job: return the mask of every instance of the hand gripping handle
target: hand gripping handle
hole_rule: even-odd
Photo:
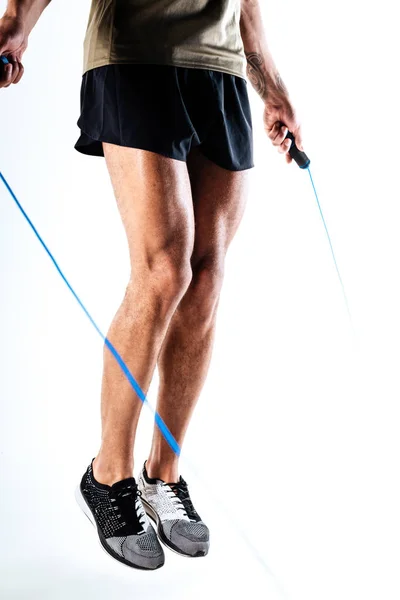
[[[289,150],[289,153],[292,158],[297,164],[300,168],[305,169],[310,165],[310,160],[305,153],[299,150],[295,143],[294,137],[292,133],[288,131],[285,139],[288,138],[292,140],[292,144]]]

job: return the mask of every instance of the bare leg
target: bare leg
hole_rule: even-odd
[[[245,207],[248,176],[248,171],[232,172],[221,168],[206,159],[198,150],[194,149],[189,156],[188,163],[195,213],[195,243],[191,261],[193,272],[191,284],[179,304],[170,323],[158,360],[160,383],[157,409],[179,444],[182,445],[188,425],[205,380],[211,358],[218,302],[223,278],[225,256],[229,245],[240,223]],[[177,482],[179,477],[178,459],[155,427],[151,451],[146,466],[149,476],[156,477],[168,482]]]
[[[105,158],[128,241],[131,261],[131,275],[123,301],[109,329],[108,338],[118,351],[144,392],[148,390],[161,346],[171,318],[191,279],[190,257],[193,249],[194,233],[193,205],[187,167],[184,162],[167,158],[151,152],[104,143]],[[102,483],[111,484],[123,478],[133,476],[133,449],[137,425],[142,403],[133,390],[110,352],[105,347],[101,406],[102,428],[101,448],[93,464],[95,478]]]

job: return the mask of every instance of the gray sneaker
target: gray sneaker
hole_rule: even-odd
[[[164,544],[175,552],[185,556],[196,557],[205,556],[209,549],[209,530],[196,511],[191,500],[186,482],[180,477],[179,483],[167,483],[159,479],[153,479],[148,476],[145,464],[138,478],[138,487],[141,493],[141,499],[145,510],[156,524],[159,537]]]
[[[152,570],[159,568],[164,564],[165,556],[154,529],[150,522],[143,508],[136,482],[133,477],[116,482],[111,486],[99,483],[94,479],[92,465],[93,459],[76,490],[75,496],[80,507],[92,523],[96,527],[101,545],[113,558],[129,566],[141,569]]]

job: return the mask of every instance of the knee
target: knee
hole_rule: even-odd
[[[142,260],[138,260],[132,274],[132,280],[136,278],[140,281],[138,293],[142,293],[147,300],[153,300],[157,310],[168,310],[177,305],[189,286],[192,278],[192,271],[190,263],[190,252],[184,248],[173,243],[155,252],[146,255]]]
[[[190,258],[184,253],[175,252],[167,250],[159,253],[154,259],[149,267],[149,282],[153,292],[156,296],[169,302],[179,301],[186,291],[190,284],[192,279],[192,270],[190,264]]]
[[[222,285],[224,273],[224,260],[218,257],[208,256],[199,261],[197,265],[193,266],[193,272],[190,299],[193,314],[197,322],[205,325],[209,324],[214,315],[218,302]]]

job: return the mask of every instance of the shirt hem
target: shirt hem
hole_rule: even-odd
[[[119,60],[105,59],[89,62],[84,68],[82,76],[88,71],[99,67],[114,64],[153,64],[174,66],[188,68],[193,68],[208,69],[220,72],[239,77],[247,83],[247,79],[246,76],[233,69],[225,68],[208,63],[199,63],[180,61],[159,62],[128,59],[129,60],[117,59]]]

